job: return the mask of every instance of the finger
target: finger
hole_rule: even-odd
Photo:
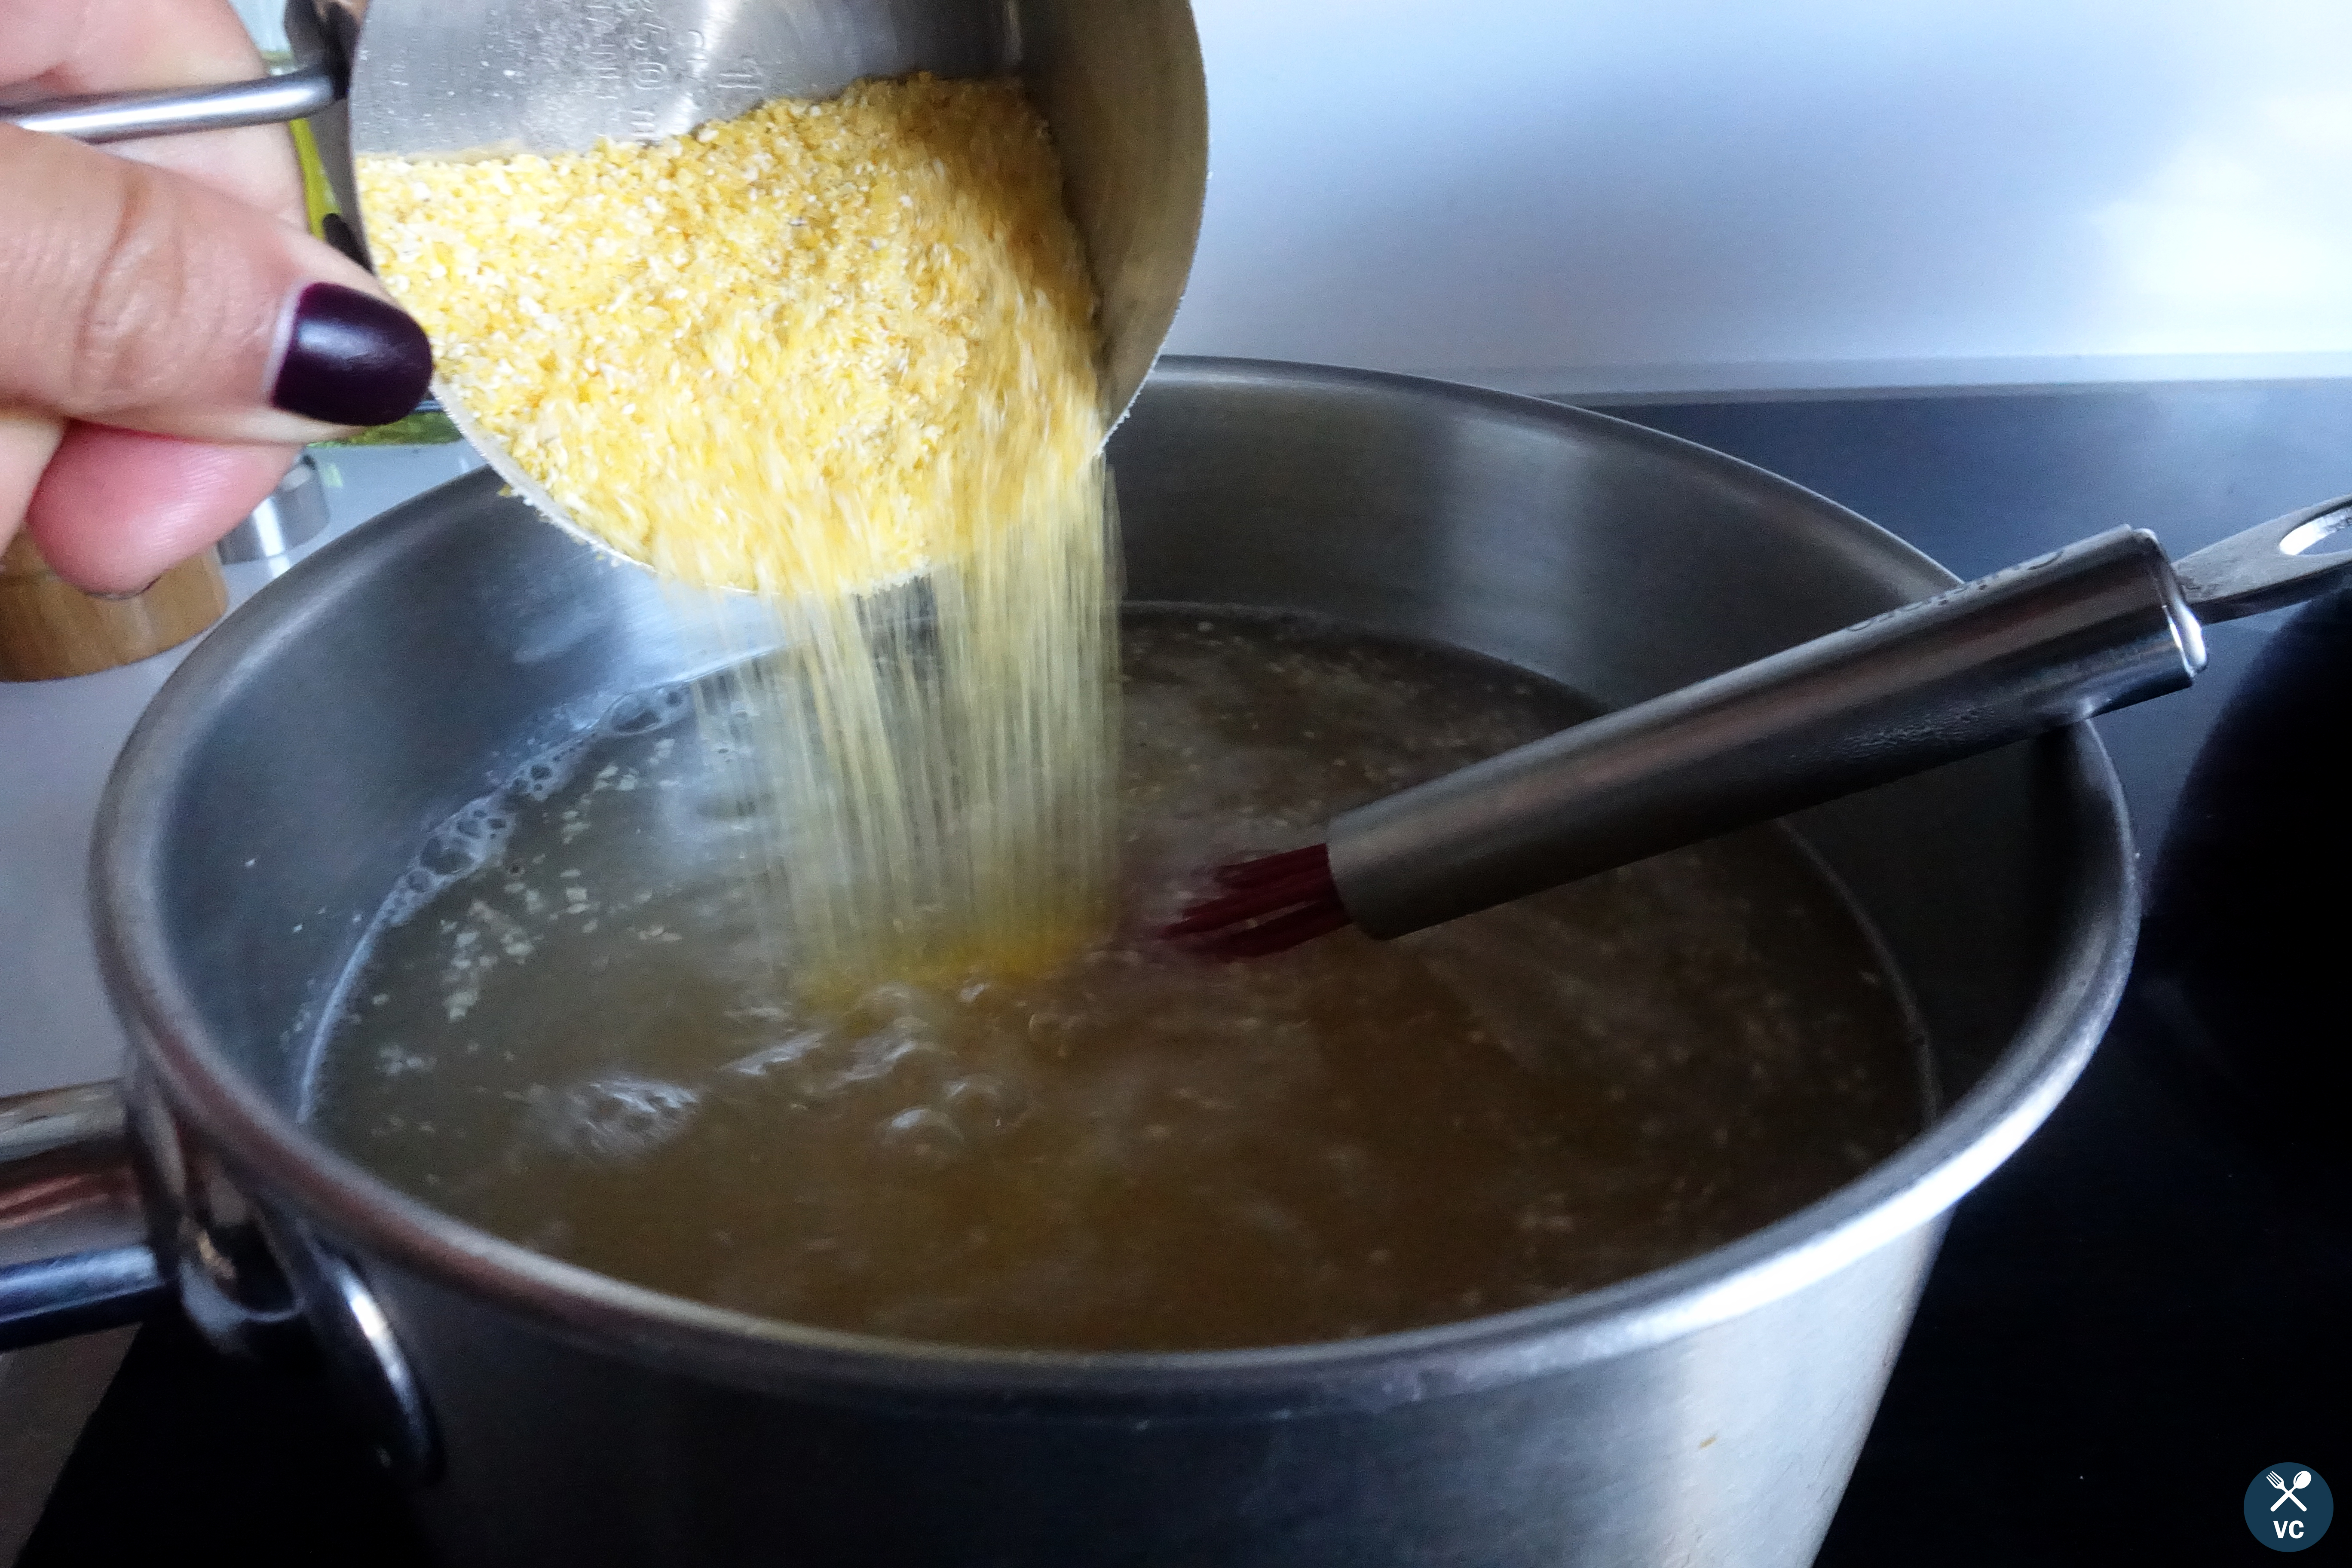
[[[0,0],[0,83],[23,83],[42,97],[233,82],[260,77],[266,68],[245,27],[225,0]],[[134,141],[112,145],[110,153],[182,172],[299,228],[304,224],[300,181],[289,134],[279,126],[265,126]]]
[[[0,405],[195,439],[289,444],[320,439],[341,428],[387,422],[411,410],[430,379],[430,351],[421,327],[386,300],[370,275],[327,246],[197,183],[58,138],[0,125],[0,184],[15,210],[0,237]]]
[[[128,593],[141,590],[179,562],[212,544],[268,495],[296,456],[296,447],[211,444],[87,424],[68,426],[31,500],[25,526],[57,574],[91,593]]]
[[[22,520],[33,492],[63,433],[62,422],[51,416],[0,408],[0,548],[5,548]]]
[[[126,591],[151,580],[181,554],[206,546],[241,519],[290,458],[290,451],[259,447],[226,455],[194,443],[166,443],[106,427],[26,417],[18,423],[37,427],[38,440],[11,439],[0,430],[0,531],[12,529],[39,492],[37,531],[65,563],[63,575],[101,591]],[[264,67],[242,24],[222,0],[0,0],[0,81],[26,82],[26,96],[54,96],[235,81],[262,75]],[[299,230],[305,226],[300,179],[288,134],[278,126],[121,142],[109,153],[181,174]]]

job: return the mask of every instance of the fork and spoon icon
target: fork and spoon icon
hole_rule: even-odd
[[[2280,1498],[2272,1504],[2270,1511],[2273,1511],[2285,1503],[2291,1501],[2302,1511],[2308,1512],[2307,1506],[2295,1493],[2311,1483],[2313,1477],[2309,1469],[2299,1469],[2294,1474],[2291,1484],[2285,1480],[2274,1470],[2266,1472],[2266,1480],[2282,1493]]]

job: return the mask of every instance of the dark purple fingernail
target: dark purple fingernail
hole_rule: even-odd
[[[387,423],[410,414],[425,391],[433,370],[429,343],[422,328],[407,314],[376,297],[329,282],[307,286],[296,301],[290,333],[271,400],[278,409],[333,425],[366,426]]]

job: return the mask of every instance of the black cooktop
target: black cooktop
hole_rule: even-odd
[[[2210,669],[2193,689],[2099,721],[2126,787],[2149,884],[2149,915],[2127,996],[2102,1050],[2048,1124],[1959,1208],[1821,1563],[1828,1566],[2270,1562],[2242,1523],[2242,1494],[2263,1467],[2291,1459],[2352,1487],[2352,1035],[2331,967],[2352,935],[2352,825],[2341,821],[2336,730],[2352,726],[2352,592],[2291,611],[2211,628]],[[1607,411],[1749,459],[1853,507],[1969,576],[2121,523],[2152,528],[2176,556],[2275,514],[2352,489],[2352,380],[1623,405]],[[23,1568],[86,1568],[175,1559],[201,1542],[215,1561],[352,1567],[425,1562],[393,1496],[305,1376],[219,1361],[175,1321],[143,1328],[20,1560]],[[2352,1553],[2352,1534],[2337,1533],[2302,1559],[2320,1563]]]

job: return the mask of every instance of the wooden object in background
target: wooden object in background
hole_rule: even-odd
[[[171,569],[141,595],[119,601],[89,595],[63,581],[49,569],[30,539],[19,532],[0,552],[0,681],[32,681],[83,675],[142,659],[181,644],[213,625],[226,609],[228,594],[211,549]]]

